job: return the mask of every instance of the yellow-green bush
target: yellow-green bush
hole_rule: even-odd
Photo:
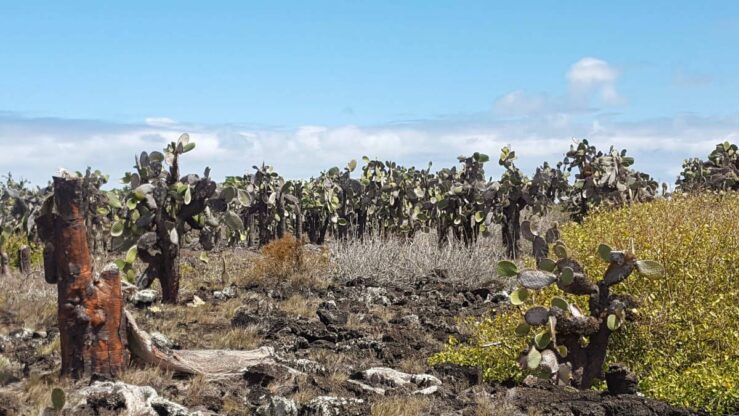
[[[637,321],[629,323],[612,335],[607,362],[624,362],[639,375],[641,389],[647,396],[685,407],[703,409],[715,414],[721,414],[739,411],[739,193],[730,193],[723,195],[708,194],[693,196],[676,195],[673,199],[638,205],[614,211],[593,213],[581,224],[568,224],[561,230],[563,239],[590,276],[599,279],[607,265],[596,254],[597,245],[602,242],[616,249],[633,247],[638,258],[657,260],[665,266],[666,274],[664,278],[648,278],[635,274],[614,288],[614,292],[633,294],[641,303]],[[481,366],[487,378],[501,380],[519,376],[518,370],[496,361],[516,358],[523,341],[516,338],[512,329],[520,319],[520,314],[512,308],[494,318],[481,320],[469,345],[462,346],[451,343],[447,350],[432,358],[432,362],[454,362],[459,364]],[[480,346],[491,341],[503,341],[502,349],[510,345],[517,350],[512,352],[496,351]],[[546,304],[547,293],[542,293],[537,303]]]
[[[31,259],[32,265],[39,265],[43,263],[43,251],[41,245],[31,242],[29,242],[27,236],[22,234],[9,234],[2,248],[6,252],[9,257],[10,265],[15,268],[19,268],[19,260],[18,253],[20,248],[27,245],[31,248]]]

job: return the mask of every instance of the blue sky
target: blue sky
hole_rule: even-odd
[[[543,160],[558,161],[574,137],[591,137],[598,145],[625,147],[637,155],[637,166],[670,183],[683,158],[706,154],[716,142],[739,137],[739,3],[670,1],[568,2],[415,1],[171,2],[16,1],[0,3],[0,147],[0,170],[11,170],[41,183],[59,166],[80,170],[89,164],[120,176],[137,150],[154,149],[188,130],[201,148],[192,157],[193,169],[212,164],[216,175],[236,174],[263,160],[291,177],[306,176],[364,155],[393,158],[405,163],[453,164],[458,154],[478,150],[496,154],[502,145],[511,144],[521,156],[520,164],[530,170]]]

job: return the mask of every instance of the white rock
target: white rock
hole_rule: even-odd
[[[298,407],[294,401],[280,396],[274,396],[270,398],[270,403],[266,405],[262,406],[257,409],[257,416],[298,416]]]
[[[142,386],[132,385],[120,382],[97,382],[70,394],[70,407],[73,414],[81,413],[85,409],[89,411],[87,400],[90,396],[97,398],[108,396],[123,397],[125,413],[121,412],[123,414],[142,416],[157,416],[163,414],[174,416],[192,416],[203,415],[199,412],[189,412],[187,408],[158,396],[157,392],[150,386]]]
[[[402,387],[410,384],[414,384],[420,388],[426,388],[432,386],[439,386],[442,384],[441,380],[434,376],[427,374],[410,374],[389,368],[385,367],[376,367],[365,370],[360,373],[360,377],[373,386],[380,385],[391,387],[391,388]]]
[[[302,410],[301,414],[312,416],[335,416],[358,415],[366,414],[367,409],[364,400],[351,398],[344,398],[329,396],[319,396],[310,401]]]
[[[154,303],[158,296],[157,290],[149,289],[144,289],[136,292],[132,299],[133,303],[139,306],[146,306],[150,305]]]

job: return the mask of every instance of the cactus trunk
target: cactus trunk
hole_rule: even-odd
[[[18,252],[19,264],[20,272],[23,274],[29,274],[31,271],[31,250],[29,246],[25,245],[20,248]]]
[[[503,209],[504,220],[501,227],[503,240],[506,250],[508,258],[514,259],[518,258],[519,250],[519,244],[521,232],[520,227],[520,210],[518,203],[511,201],[508,206]]]
[[[9,267],[9,263],[7,254],[4,251],[0,250],[0,276],[5,276],[9,275],[10,272]]]
[[[60,332],[62,363],[61,375],[78,379],[84,376],[114,378],[127,366],[128,357],[126,338],[126,324],[123,315],[123,304],[119,271],[114,265],[108,266],[98,278],[94,278],[85,225],[82,192],[82,182],[79,178],[54,177],[54,198],[58,213],[51,218],[51,213],[41,217],[37,223],[42,231],[42,238],[47,241],[44,257],[47,282],[56,282],[58,289],[58,321]]]

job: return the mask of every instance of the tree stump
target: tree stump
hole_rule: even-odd
[[[85,210],[83,197],[82,178],[66,176],[53,178],[54,199],[55,209],[46,209],[36,220],[41,239],[45,242],[44,255],[45,280],[58,286],[58,321],[60,333],[62,360],[61,376],[70,376],[75,379],[87,376],[98,378],[114,378],[127,366],[128,358],[125,318],[123,314],[123,304],[119,271],[115,265],[108,265],[99,277],[94,277],[84,217]]]
[[[25,245],[20,248],[18,252],[19,268],[21,273],[26,275],[31,272],[31,255],[32,255],[30,246]]]

